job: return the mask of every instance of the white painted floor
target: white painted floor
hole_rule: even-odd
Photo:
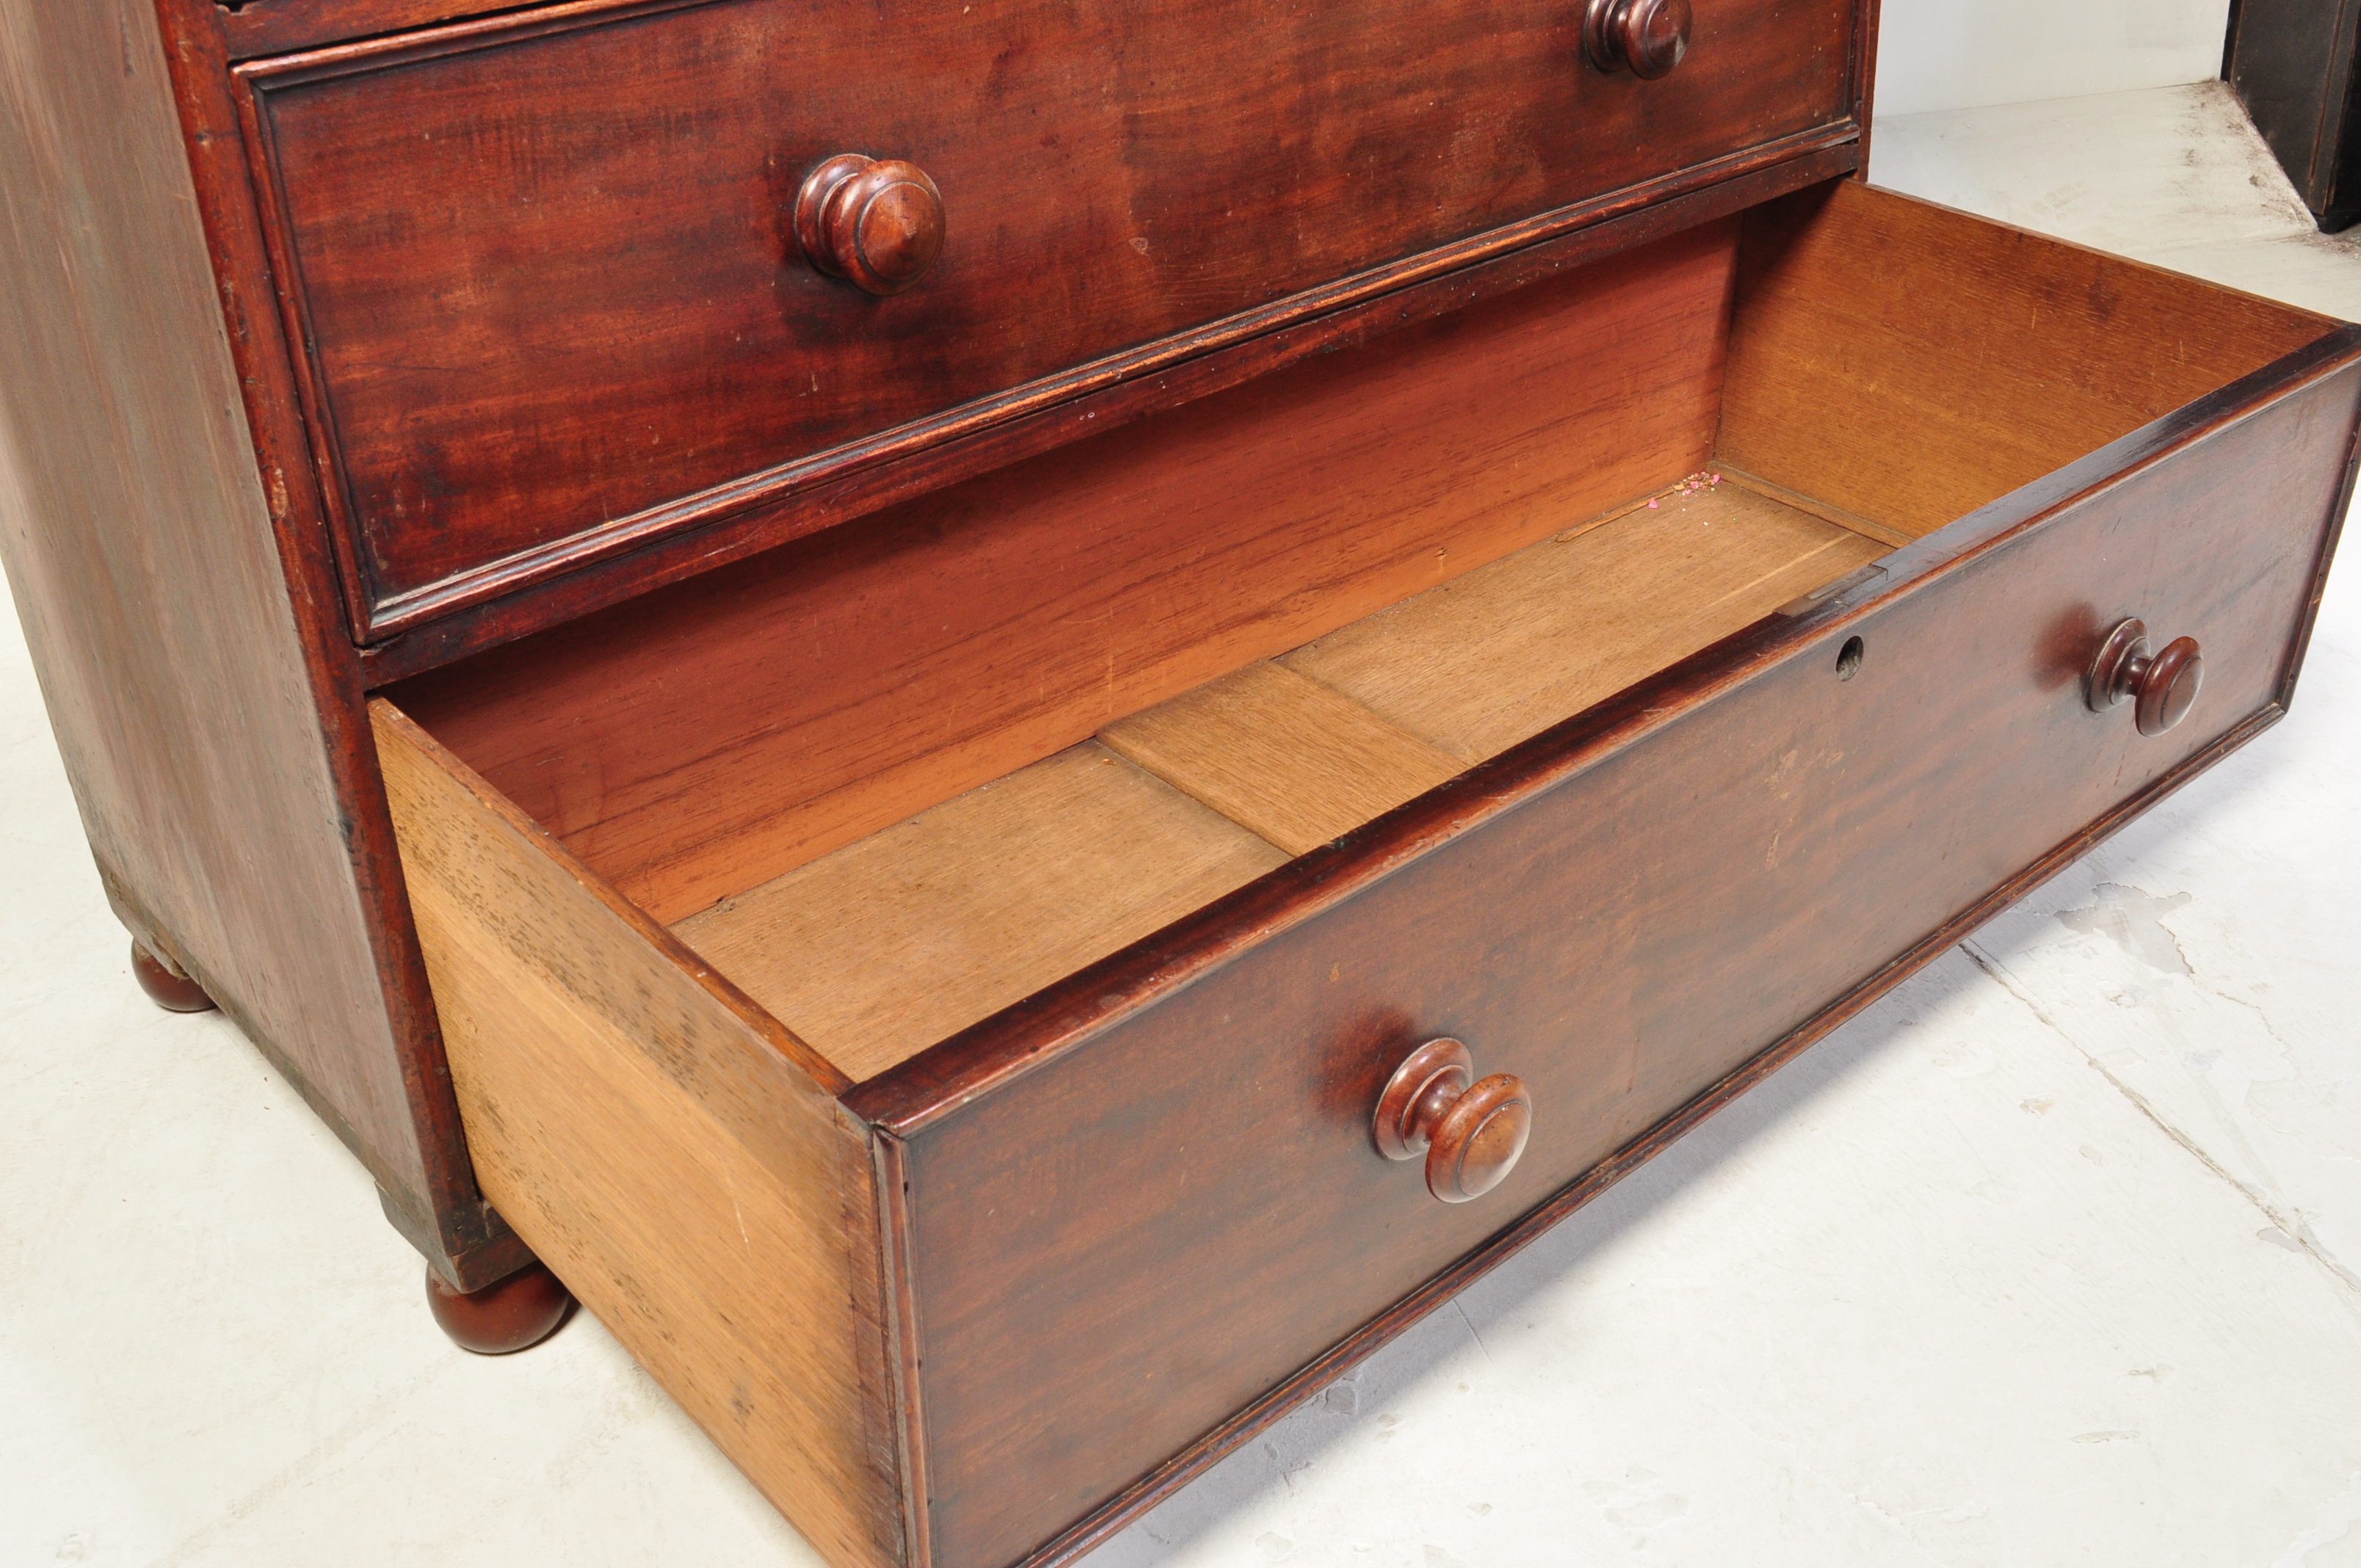
[[[1784,1568],[1887,1564],[2361,1568],[2361,1008],[2352,950],[2361,939],[2361,592],[2350,561],[2323,619],[2293,716],[1099,1552],[1103,1568],[1224,1568],[1279,1563],[1405,1568],[1550,1568],[1609,1562]],[[818,1561],[590,1320],[530,1354],[488,1362],[448,1348],[421,1306],[417,1259],[381,1221],[369,1181],[223,1020],[162,1015],[137,994],[84,849],[18,635],[0,632],[0,1564],[815,1565]],[[1881,182],[2348,316],[2361,316],[2361,246],[2319,239],[2225,93],[2210,85],[1883,122],[1874,163]]]

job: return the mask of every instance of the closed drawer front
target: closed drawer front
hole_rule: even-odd
[[[1039,3],[927,10],[714,0],[487,24],[243,67],[279,247],[310,354],[310,393],[368,635],[408,623],[460,596],[470,573],[676,510],[683,523],[743,507],[866,452],[864,441],[1384,264],[1770,142],[1849,124],[1854,0],[1699,0],[1687,56],[1660,81],[1585,65],[1579,5],[1507,0],[1301,8],[1216,0],[1189,5]],[[940,193],[940,258],[909,288],[883,297],[811,265],[791,215],[806,173],[838,153],[913,163]]]
[[[1297,578],[1283,554],[1224,563],[1219,582],[1290,607],[1263,642],[1223,621],[1227,675],[1083,716],[1081,735],[1036,723],[1038,761],[841,848],[763,863],[706,767],[788,782],[799,743],[761,756],[712,731],[736,658],[768,612],[713,589],[587,631],[703,698],[694,711],[599,713],[604,681],[556,700],[522,649],[413,694],[428,730],[379,706],[390,793],[478,1174],[499,1209],[835,1561],[982,1564],[1062,1561],[1472,1269],[1496,1258],[2169,786],[2277,717],[2290,687],[2354,456],[2361,331],[1845,183],[1664,244],[1399,352],[1370,346],[1290,387],[1306,409],[1359,380],[1450,397],[1510,341],[1533,350],[1520,379],[1571,411],[1487,468],[1619,438],[1655,478],[1602,513],[1580,476],[1501,502],[1486,563],[1370,615],[1334,576]],[[727,839],[741,892],[666,906],[662,927],[550,836],[603,851],[560,787],[531,820],[469,762],[525,791],[562,764],[613,782],[626,754],[590,739],[602,724],[675,751],[682,844]],[[1532,1138],[1497,1189],[1440,1203],[1415,1162],[1387,1158],[1374,1120],[1389,1076],[1422,1042],[1450,1036],[1532,1107]],[[1643,451],[1621,404],[1571,412],[1617,322],[1671,289],[1724,303],[1686,320],[1703,379]],[[1128,589],[1118,559],[1084,600],[1045,610],[1081,689],[1104,681],[1096,629],[1174,611],[1176,574],[1159,565]],[[990,603],[915,620],[994,669],[1033,645]],[[913,536],[876,567],[889,583],[957,561],[984,579],[991,537]],[[1228,434],[1201,423],[1094,459],[1196,467]],[[1312,524],[1243,481],[1221,488],[1264,534]],[[1396,546],[1422,566],[1471,545],[1463,519]],[[1102,496],[1106,473],[1069,466],[1023,479]],[[1070,673],[1046,655],[1023,667],[1037,696]],[[2092,678],[2128,618],[2147,640]],[[865,734],[900,722],[882,696],[861,699]],[[1166,523],[1145,509],[1126,515],[1134,546]],[[548,724],[549,748],[501,749]]]

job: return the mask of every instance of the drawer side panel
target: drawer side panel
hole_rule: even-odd
[[[816,1062],[798,1061],[800,1046],[580,868],[389,703],[371,710],[423,948],[478,1179],[500,1214],[822,1553],[840,1568],[883,1568],[906,1562],[883,1311],[877,1213],[867,1132],[843,1113]]]
[[[1626,722],[1603,723],[1592,751],[1546,734],[1411,807],[1487,819],[1311,917],[1289,923],[1286,880],[1300,899],[1359,847],[1349,839],[1071,982],[1072,1000],[1112,992],[1209,948],[1240,955],[935,1120],[908,1126],[912,1253],[934,1547],[941,1561],[1006,1562],[1052,1540],[1319,1354],[1860,987],[1883,983],[1918,944],[2188,762],[2276,712],[2349,462],[2358,374],[2348,366],[2011,532],[1973,517],[1888,559],[1893,592],[1787,637],[1762,627],[1701,656]],[[1386,1075],[1412,1042],[1447,1033],[1469,1043],[1479,1072],[1517,1072],[1535,1091],[1536,1132],[1522,1166],[1486,1201],[1446,1208],[1371,1147],[1367,1118]],[[2191,718],[2162,738],[2139,737],[2126,710],[2087,712],[2078,679],[2106,625],[2127,614],[2205,644],[2209,681]],[[1517,796],[1516,770],[1547,768],[1555,782],[1486,818],[1487,791]],[[1851,634],[1866,644],[1857,675],[1839,678],[1838,648]]]

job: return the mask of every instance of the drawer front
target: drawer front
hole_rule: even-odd
[[[1882,585],[1854,590],[1859,608],[1763,622],[1622,704],[1541,737],[1410,811],[1481,814],[1489,788],[1548,754],[1556,782],[1297,924],[1263,935],[1353,847],[1319,852],[1035,1004],[1087,1011],[1129,985],[1159,998],[931,1122],[912,1112],[904,1130],[908,1267],[934,1562],[1007,1562],[1042,1544],[1526,1212],[2221,739],[2275,710],[2309,617],[2323,542],[2345,474],[2361,373],[2346,367],[2191,440],[2169,419],[1888,558]],[[1387,1075],[1415,1042],[1445,1034],[1467,1042],[1478,1070],[1524,1078],[1537,1106],[1531,1146],[1505,1185],[1478,1201],[1446,1207],[1371,1146],[1370,1115]],[[2131,707],[2089,712],[2080,674],[2116,619],[2202,641],[2206,684],[2185,723],[2154,739],[2136,732]],[[1209,947],[1238,956],[1160,995],[1154,971]],[[957,1083],[958,1040],[938,1049],[933,1082]],[[1857,635],[1864,656],[1845,679],[1839,653]]]
[[[1538,0],[1400,0],[1350,6],[1273,6],[1257,0],[895,7],[714,0],[510,20],[242,67],[276,248],[309,351],[307,391],[368,627],[405,624],[472,571],[571,539],[706,518],[816,477],[818,460],[868,461],[879,432],[939,422],[980,400],[1398,259],[1780,138],[1847,124],[1856,0],[1696,0],[1692,48],[1671,75],[1649,82],[1583,63],[1580,5]],[[877,296],[807,263],[789,215],[806,171],[844,152],[914,161],[939,189],[946,239],[934,269],[902,292]]]

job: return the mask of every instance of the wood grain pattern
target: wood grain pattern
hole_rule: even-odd
[[[1716,414],[1734,232],[1719,223],[1675,236],[1580,273],[1320,359],[1129,428],[1120,440],[1086,443],[403,685],[396,700],[626,894],[667,922],[1089,737],[1104,725],[1312,638],[1693,471],[1705,461]]]
[[[215,286],[170,73],[156,6],[142,0],[99,0],[72,7],[14,6],[1,12],[0,295],[9,301],[0,361],[0,545],[51,719],[109,900],[143,941],[194,976],[368,1167],[400,1228],[456,1283],[482,1284],[529,1259],[484,1206],[469,1174],[391,855],[361,708],[358,674],[321,532],[291,512],[289,472],[264,456],[269,432],[248,419],[238,355],[252,349],[236,291]]]
[[[387,702],[370,709],[420,934],[480,1180],[520,1234],[832,1563],[875,1568],[903,1561],[868,1136],[833,1098],[843,1079],[578,864]]]
[[[1390,725],[1359,705],[1280,665],[1265,661],[1102,729],[1102,743],[1291,855],[1317,847],[1440,784],[1463,769],[1463,762]]]
[[[1995,888],[1842,996],[1650,1128],[1610,1157],[1423,1283],[1212,1430],[1025,1556],[1014,1568],[1068,1568],[1359,1365],[1469,1286],[1506,1262],[1867,1007],[2182,785],[2278,720],[2285,712],[2275,704],[2188,759]]]
[[[1832,523],[1839,527],[1894,546],[1908,543],[1916,535],[1788,488],[1749,473],[1717,452],[1713,466],[1723,481]]]
[[[857,1082],[1282,864],[1284,853],[1095,743],[1083,743],[972,791],[679,922],[675,934]]]
[[[2350,335],[2254,414],[2251,388],[2148,444],[2128,441],[2022,499],[1897,554],[1885,590],[1756,627],[1437,791],[1375,835],[1307,855],[1216,907],[847,1096],[905,1139],[935,1548],[942,1561],[999,1562],[1028,1554],[1370,1319],[1917,948],[1918,942],[2197,757],[2274,711],[2288,655],[2305,621],[2317,554],[2348,468],[2360,381]],[[1407,1042],[1442,1033],[1467,1041],[1488,1069],[1515,1072],[1549,1110],[1517,1170],[1485,1201],[1438,1206],[1369,1146],[1368,1110]],[[2123,602],[2207,637],[2224,663],[2186,725],[2153,740],[2086,713],[2073,675],[2098,633],[2093,607]],[[1836,645],[1862,635],[1871,655],[1851,682],[1834,674]]]
[[[1028,0],[991,12],[885,16],[854,5],[744,1],[615,14],[533,13],[503,34],[478,27],[243,68],[309,367],[311,411],[342,479],[334,492],[369,606],[392,605],[463,572],[1389,261],[1744,148],[1846,119],[1851,0],[1728,0],[1702,15],[1690,64],[1662,83],[1606,77],[1578,65],[1574,18],[1541,0],[1483,0],[1477,10],[1404,0],[1308,18],[1242,0],[1161,7]],[[793,258],[782,211],[812,165],[847,149],[915,160],[946,192],[950,243],[928,286],[884,300],[851,293]]]
[[[1875,72],[1879,43],[1881,0],[1857,0],[1855,27],[1852,38],[1851,91],[1855,118],[1861,128],[1858,148],[1859,159],[1850,176],[1856,181],[1866,181],[1874,126],[1873,112]]]
[[[1887,551],[1883,544],[1727,483],[1686,495],[1675,493],[1565,542],[1538,544],[1329,635],[1284,657],[1285,665],[1355,699],[1400,729],[1470,762],[1488,758]]]
[[[216,6],[219,26],[230,58],[239,60],[285,52],[514,8],[513,0],[244,0],[240,5]]]
[[[1258,663],[1104,729],[1100,738],[983,786],[680,921],[675,933],[858,1082],[1308,850],[1333,840],[1491,755],[1882,552],[1883,546],[1745,492],[1726,488],[1664,498],[1564,543],[1543,543],[1365,620],[1280,663]],[[1345,693],[1369,693],[1461,750],[1455,755],[1363,707]],[[1340,684],[1340,692],[1290,667],[1301,660]]]
[[[923,422],[696,502],[660,510],[463,575],[380,612],[371,623],[383,639],[360,650],[374,682],[384,685],[590,613],[965,480],[1251,382],[1262,376],[1466,309],[1858,168],[1858,132],[1846,124],[1776,142],[1338,280],[1274,304],[1079,367],[936,422]]]
[[[1841,181],[1760,208],[1748,218],[1718,455],[1750,473],[1910,534],[1923,534],[2315,339],[2333,325],[2326,318],[2092,250]]]
[[[2323,332],[2321,320],[1858,189],[1705,229],[1368,345],[1361,335],[1570,263],[1568,191],[1652,200],[1651,174],[1791,125],[1824,137],[1865,94],[1874,8],[1850,0],[1732,0],[1698,36],[1740,49],[1711,104],[1679,96],[1706,56],[1625,99],[1558,98],[1568,20],[1524,0],[1309,15],[1231,0],[1155,8],[1021,0],[985,49],[950,20],[752,0],[604,0],[246,72],[282,247],[267,269],[220,50],[424,23],[467,0],[159,0],[205,232],[197,239],[144,13],[104,0],[89,12],[0,16],[10,108],[0,119],[0,278],[34,308],[0,355],[1,534],[109,893],[141,936],[225,998],[387,1185],[389,1207],[453,1278],[523,1252],[485,1204],[455,1130],[464,1102],[486,1191],[826,1555],[843,1568],[1059,1560],[1244,1432],[1268,1403],[1620,1171],[2061,855],[2275,717],[2287,697],[2352,472],[2356,333],[2085,459],[2088,449]],[[1046,442],[1311,353],[1342,351],[418,684],[418,705],[499,786],[382,705],[372,746],[326,550],[339,520],[362,629],[483,609],[399,657],[422,663],[752,549],[752,515],[826,472],[800,528],[845,519]],[[1445,1028],[1529,1081],[1546,1115],[1500,1192],[1444,1211],[1369,1149],[1371,1092],[1406,1042]],[[801,138],[951,165],[946,269],[907,297],[864,301],[783,263]],[[2128,613],[2203,638],[2209,681],[2182,726],[2152,737],[2079,710],[2091,637]],[[1593,521],[1719,452],[1747,484]],[[1762,612],[1993,498],[1841,592],[1765,620]],[[543,829],[549,827],[668,919],[748,881],[785,874],[669,933]],[[800,66],[916,48],[924,66],[778,82],[774,43]],[[289,343],[321,343],[301,367],[334,491],[313,495]],[[1441,255],[1498,269],[1376,298]],[[1195,801],[1083,739],[1100,729]],[[285,316],[252,309],[275,275],[296,291]],[[389,791],[419,923],[394,872]]]

